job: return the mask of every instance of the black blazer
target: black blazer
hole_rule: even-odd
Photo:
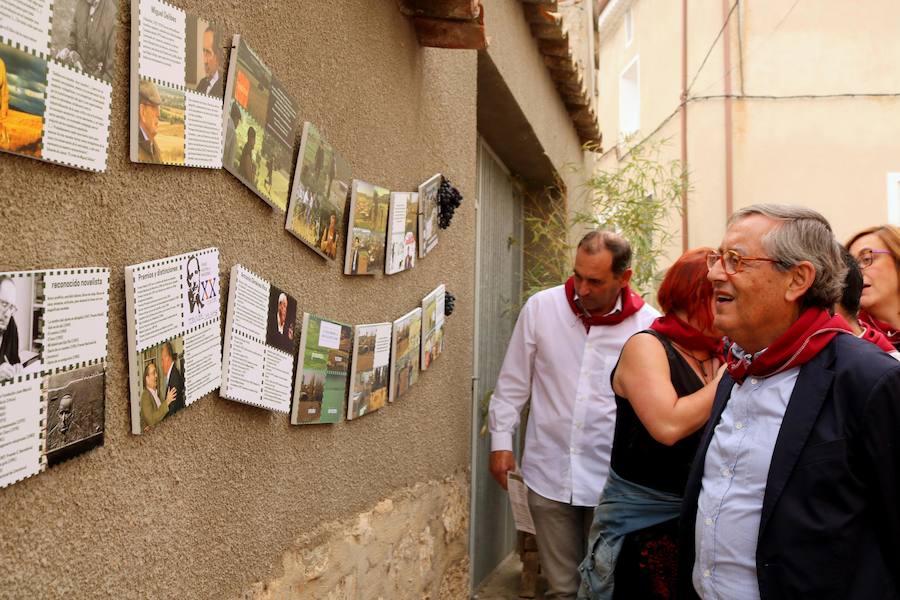
[[[176,392],[176,398],[169,406],[168,415],[171,415],[185,407],[185,382],[182,374],[178,368],[177,364],[173,364],[167,385],[166,394],[170,388],[175,388]]]
[[[775,445],[764,497],[756,553],[757,578],[762,599],[900,599],[900,363],[870,343],[840,333],[811,361],[801,367]],[[706,453],[735,382],[726,373],[719,385],[710,418],[703,435],[689,476],[682,509],[679,558],[679,599],[697,598],[691,579],[695,550],[694,527]]]

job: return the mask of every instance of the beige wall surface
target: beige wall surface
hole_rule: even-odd
[[[340,264],[327,264],[283,229],[284,220],[225,171],[134,165],[128,161],[127,107],[130,9],[120,0],[117,73],[113,98],[109,168],[105,174],[89,174],[8,155],[0,155],[1,217],[5,250],[0,270],[94,266],[112,268],[105,446],[0,492],[0,596],[15,598],[235,598],[252,583],[280,577],[281,558],[306,531],[370,508],[395,490],[453,474],[469,465],[470,381],[472,337],[476,52],[421,49],[410,24],[393,3],[361,0],[322,3],[183,1],[178,6],[223,21],[229,33],[242,33],[298,102],[302,119],[313,121],[350,163],[355,177],[407,191],[438,170],[449,176],[467,198],[435,250],[411,272],[389,277],[351,278],[341,275]],[[123,266],[209,246],[220,247],[223,289],[231,266],[239,261],[297,297],[301,309],[356,323],[392,320],[420,303],[422,296],[442,281],[457,296],[456,311],[446,322],[446,352],[404,398],[374,414],[334,426],[291,427],[286,416],[207,396],[145,436],[129,434]]]
[[[583,183],[589,174],[593,158],[592,154],[582,151],[580,141],[561,98],[555,88],[532,36],[520,0],[492,0],[486,4],[485,23],[491,43],[486,52],[507,84],[514,99],[536,134],[540,147],[535,149],[520,148],[516,151],[537,151],[547,155],[568,190],[570,206],[580,204],[586,192]],[[488,140],[493,150],[503,157],[503,140]],[[573,19],[572,27],[588,27],[587,23]],[[586,34],[582,36],[584,45],[589,42]],[[579,46],[575,54],[582,53]],[[554,182],[543,182],[548,186]]]
[[[875,0],[856,6],[837,0],[809,3],[774,0],[742,0],[732,16],[725,34],[713,46],[732,1],[724,7],[721,0],[690,0],[688,10],[688,83],[694,82],[689,92],[687,149],[691,188],[688,205],[688,246],[719,245],[726,221],[726,106],[722,97],[727,79],[732,87],[733,209],[759,202],[790,202],[813,207],[828,217],[841,241],[857,229],[888,220],[887,173],[900,171],[900,139],[896,117],[900,112],[900,39],[891,28],[900,16],[900,5],[890,0]],[[669,138],[666,158],[680,157],[681,125],[679,113],[665,121],[679,105],[681,66],[681,3],[661,0],[634,0],[634,43],[626,48],[621,20],[600,41],[599,97],[601,128],[606,140],[618,139],[618,75],[635,55],[640,55],[641,139],[659,128],[653,139]],[[602,157],[598,168],[615,168],[619,159],[613,150]],[[728,37],[732,65],[725,69],[723,44]],[[673,246],[671,258],[681,251]]]

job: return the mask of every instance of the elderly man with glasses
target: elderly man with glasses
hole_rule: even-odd
[[[21,373],[22,368],[19,352],[18,331],[14,317],[16,310],[16,289],[13,280],[8,277],[1,277],[0,282],[0,381],[12,378]]]
[[[900,365],[880,349],[848,333],[846,321],[830,312],[842,291],[846,267],[828,222],[818,212],[794,206],[756,205],[741,210],[731,217],[720,250],[708,256],[709,277],[714,289],[715,326],[729,338],[727,365],[687,484],[682,511],[681,580],[679,598],[778,599],[787,598],[900,599],[900,413]]]

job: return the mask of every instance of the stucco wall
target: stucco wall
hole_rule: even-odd
[[[327,522],[354,517],[401,489],[424,481],[439,480],[467,466],[469,453],[474,231],[476,52],[421,49],[410,24],[393,3],[350,0],[329,3],[181,1],[178,6],[223,21],[229,33],[242,33],[299,103],[301,118],[315,123],[352,166],[353,176],[400,190],[412,189],[437,170],[449,176],[467,198],[436,249],[410,273],[372,279],[343,277],[339,264],[327,264],[284,230],[283,219],[224,171],[132,165],[128,160],[127,101],[130,9],[120,0],[118,51],[108,173],[88,174],[7,155],[0,156],[1,218],[5,250],[0,270],[96,265],[112,268],[105,446],[0,492],[0,597],[235,598],[255,582],[277,579],[283,572],[282,556],[306,533]],[[446,322],[446,351],[406,397],[370,416],[332,426],[291,427],[286,416],[207,396],[155,430],[141,437],[130,435],[122,266],[214,245],[220,247],[223,288],[231,265],[240,262],[297,296],[300,309],[358,323],[392,320],[412,308],[441,281],[457,296],[456,311]]]
[[[583,183],[589,177],[594,154],[584,152],[571,120],[547,70],[524,15],[521,0],[492,0],[486,4],[485,22],[491,42],[486,52],[508,87],[515,102],[534,131],[538,144],[536,148],[524,148],[520,145],[512,148],[515,153],[536,152],[546,155],[567,190],[570,207],[580,206],[586,194]],[[504,146],[512,143],[512,139],[496,138],[488,140],[493,150],[503,159],[507,150]],[[589,37],[583,33],[575,50],[576,57],[581,55]],[[573,18],[567,26],[574,28],[587,28],[590,24]],[[553,185],[554,181],[539,181],[542,186]],[[528,173],[515,173],[527,177]]]

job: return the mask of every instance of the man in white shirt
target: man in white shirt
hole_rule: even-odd
[[[879,348],[852,335],[845,320],[830,311],[842,293],[845,270],[839,246],[826,219],[814,211],[797,206],[755,205],[737,211],[730,219],[720,250],[708,256],[709,276],[715,291],[715,326],[729,337],[727,372],[721,379],[709,422],[700,443],[683,499],[678,598],[762,600],[787,598],[900,599],[900,446],[896,443],[900,433],[900,365]]]
[[[490,457],[490,472],[505,490],[508,472],[516,468],[512,444],[522,408],[531,399],[524,454],[521,471],[529,490],[529,503],[536,529],[539,559],[548,584],[547,599],[575,599],[580,579],[578,567],[586,552],[586,539],[594,510],[607,477],[615,422],[615,403],[609,377],[626,339],[649,326],[659,314],[628,287],[632,273],[630,244],[613,232],[592,231],[578,243],[573,276],[564,284],[538,293],[529,299],[519,315],[492,397],[489,414],[492,451]]]

